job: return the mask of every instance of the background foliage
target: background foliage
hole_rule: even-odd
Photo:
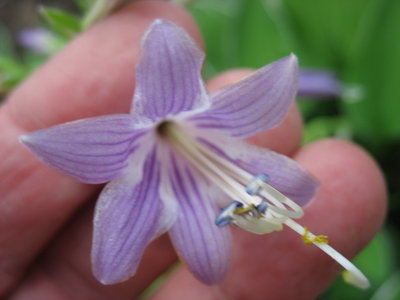
[[[390,206],[386,224],[374,241],[354,260],[372,281],[372,288],[363,292],[344,284],[339,278],[320,299],[366,299],[383,300],[400,299],[400,272],[398,262],[399,257],[400,183],[400,121],[398,117],[400,110],[400,1],[396,0],[235,0],[199,0],[188,3],[188,8],[196,19],[204,35],[207,52],[207,62],[204,70],[206,78],[231,67],[259,67],[273,60],[293,52],[297,54],[302,67],[327,69],[334,72],[345,88],[340,97],[317,101],[304,99],[300,104],[306,123],[304,143],[325,137],[334,136],[350,139],[360,144],[373,155],[385,173],[390,193]],[[33,70],[65,45],[74,35],[82,30],[83,20],[94,0],[50,1],[51,7],[45,6],[36,11],[42,18],[32,17],[32,12],[22,15],[14,11],[14,19],[21,20],[20,24],[9,23],[2,13],[12,11],[12,1],[0,1],[0,95],[4,97]],[[18,39],[21,27],[47,27],[49,34],[45,51],[37,51],[24,47]],[[27,0],[33,8],[37,4]],[[23,23],[27,19],[32,21]]]
[[[299,103],[306,121],[305,134],[305,143],[325,137],[334,136],[350,139],[360,144],[373,155],[385,173],[390,193],[390,208],[386,224],[374,241],[355,259],[355,263],[365,272],[372,282],[372,288],[362,292],[343,283],[340,277],[320,299],[368,299],[381,300],[400,299],[400,280],[398,239],[399,235],[400,165],[400,121],[398,117],[400,110],[400,2],[396,0],[318,0],[232,0],[226,1],[200,0],[191,6],[191,10],[203,30],[208,58],[206,71],[208,75],[233,67],[259,67],[270,61],[293,52],[298,56],[302,67],[327,69],[334,72],[344,86],[344,91],[340,98],[317,101],[304,100]]]

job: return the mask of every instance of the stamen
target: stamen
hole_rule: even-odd
[[[257,234],[264,235],[275,231],[279,231],[283,229],[283,225],[282,225],[285,220],[282,218],[256,218],[253,216],[247,214],[243,215],[235,215],[234,219],[232,220],[232,224],[236,225],[247,231]]]
[[[260,205],[256,206],[253,204],[245,208],[240,202],[235,201],[224,208],[216,219],[216,224],[220,227],[225,226],[229,224],[233,224],[238,226],[248,231],[258,234],[264,234],[272,232],[281,230],[283,226],[282,225],[286,220],[288,218],[282,217],[278,217],[271,214],[267,214],[267,207],[265,202],[263,201]]]
[[[292,218],[301,218],[304,214],[302,208],[296,203],[278,191],[268,184],[264,183],[265,182],[260,182],[261,187],[262,185],[262,189],[259,194],[264,198],[269,200],[276,206],[280,207],[282,209],[276,209],[271,206],[269,207],[278,213],[286,216]],[[290,211],[286,209],[285,205],[293,209]]]
[[[263,199],[271,202],[270,209],[280,215],[292,218],[299,218],[303,216],[302,208],[261,179],[267,180],[265,174],[259,176],[257,183],[263,187],[262,198],[258,195],[250,195],[245,191],[244,186],[247,186],[250,181],[253,181],[254,176],[225,159],[223,159],[194,140],[178,127],[180,125],[170,122],[163,129],[163,134],[174,143],[185,157],[201,172],[207,177],[215,181],[224,192],[233,199],[236,199],[246,205],[258,205]],[[288,210],[285,206],[286,205],[292,210]]]
[[[268,205],[266,201],[261,202],[258,206],[256,206],[257,211],[261,214],[265,214],[268,208]]]
[[[259,194],[260,191],[262,187],[263,186],[259,183],[266,183],[269,181],[270,177],[266,174],[260,174],[254,177],[254,178],[249,184],[246,188],[246,192],[251,195],[255,195]]]
[[[254,204],[249,205],[251,206],[239,208],[234,211],[234,214],[241,215],[243,215],[254,210],[255,206]]]
[[[328,244],[327,237],[322,235],[317,236],[291,219],[303,217],[303,209],[290,199],[268,184],[270,177],[266,174],[260,174],[255,177],[230,161],[219,156],[199,143],[191,137],[175,123],[168,122],[159,127],[158,132],[162,137],[173,143],[180,152],[198,171],[218,185],[230,198],[238,200],[225,207],[216,219],[215,224],[221,227],[230,224],[236,225],[248,231],[258,234],[265,234],[282,229],[284,224],[302,236],[306,244],[312,243],[334,259],[346,269],[344,277],[347,282],[361,288],[367,288],[369,284],[368,279],[347,259]]]
[[[310,232],[307,226],[304,227],[305,231],[302,237],[305,244],[310,245],[314,243],[321,243],[328,244],[328,236],[324,235],[318,235],[316,236],[311,233]]]
[[[255,218],[259,218],[263,217],[263,215],[267,210],[268,205],[267,204],[265,201],[262,201],[259,205],[255,206],[257,205],[252,204],[247,207],[242,207],[235,210],[234,209],[234,214],[239,215],[243,215],[248,214],[254,217]]]
[[[236,210],[241,209],[239,208],[243,207],[243,204],[237,201],[234,201],[229,205],[221,210],[221,212],[218,216],[215,221],[215,223],[218,227],[222,227],[227,225],[231,223],[233,219],[233,216]]]

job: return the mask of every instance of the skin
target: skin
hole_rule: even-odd
[[[134,66],[137,61],[140,37],[154,18],[170,19],[185,28],[201,46],[200,33],[190,16],[180,8],[168,3],[155,3],[148,1],[128,6],[81,35],[59,54],[17,88],[0,110],[0,156],[0,165],[0,296],[11,300],[106,299],[134,299],[177,260],[168,238],[164,236],[153,242],[146,252],[136,276],[121,284],[102,286],[91,274],[90,255],[93,208],[100,186],[82,184],[43,165],[18,142],[19,135],[52,125],[81,118],[107,114],[128,112],[134,88]],[[322,140],[300,149],[302,120],[294,106],[284,121],[276,128],[250,139],[254,143],[293,157],[321,182],[321,187],[313,201],[305,209],[305,217],[299,221],[316,233],[329,235],[331,244],[348,257],[352,257],[368,243],[382,224],[386,207],[386,190],[381,172],[368,154],[354,144],[339,140]],[[218,286],[206,286],[195,280],[183,265],[178,266],[152,299],[265,299],[267,294],[269,299],[312,299],[322,292],[337,275],[341,269],[317,248],[304,245],[298,235],[288,229],[265,236],[256,236],[234,228],[234,256],[228,278]],[[248,70],[233,70],[216,77],[207,84],[210,91],[235,82],[251,72]]]

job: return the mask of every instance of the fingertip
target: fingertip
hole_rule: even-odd
[[[250,143],[258,145],[288,156],[292,156],[299,148],[301,144],[303,128],[303,120],[298,108],[296,104],[293,104],[288,113],[281,123],[276,127],[256,135],[248,139]]]
[[[323,232],[325,229],[333,234],[334,238],[341,249],[348,255],[353,256],[368,243],[380,228],[384,219],[386,212],[387,191],[383,175],[377,164],[367,152],[358,146],[350,142],[337,139],[325,139],[311,144],[303,148],[296,156],[296,160],[320,180],[321,186],[315,198],[306,209],[304,222],[315,222],[317,228]],[[321,220],[332,220],[325,223]]]
[[[209,80],[207,82],[207,87],[209,91],[211,93],[230,85],[236,83],[245,78],[251,75],[255,70],[248,68],[242,68],[240,69],[233,69],[225,71],[215,76]]]

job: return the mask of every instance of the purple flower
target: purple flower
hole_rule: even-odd
[[[320,98],[339,97],[342,93],[343,89],[341,83],[337,80],[332,72],[322,70],[314,69],[302,69],[300,72],[299,81],[299,85],[298,96],[308,98]]]
[[[92,261],[94,274],[105,285],[125,280],[134,274],[145,249],[152,240],[167,230],[177,251],[194,275],[205,284],[219,283],[227,273],[231,251],[230,232],[226,224],[232,223],[252,232],[261,234],[281,229],[283,224],[290,226],[312,244],[324,243],[291,219],[303,216],[300,206],[305,204],[313,197],[317,183],[293,161],[284,156],[246,144],[241,140],[277,125],[286,114],[296,95],[298,72],[297,59],[293,54],[262,68],[248,78],[210,95],[206,93],[200,74],[204,54],[180,27],[168,21],[156,19],[143,38],[141,57],[136,70],[136,89],[131,113],[98,117],[71,122],[22,136],[21,141],[44,162],[63,173],[87,183],[108,183],[99,197],[95,211]]]
[[[50,54],[55,52],[57,47],[56,46],[55,36],[52,33],[52,32],[44,28],[38,28],[33,28],[21,30],[18,35],[18,40],[22,46],[34,52],[45,54]]]

